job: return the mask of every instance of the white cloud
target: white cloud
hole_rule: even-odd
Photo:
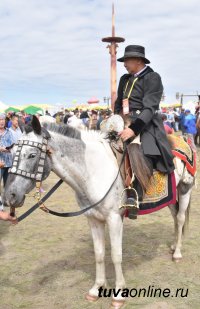
[[[7,103],[12,100],[18,104],[35,101],[56,102],[63,100],[70,101],[74,98],[85,102],[90,96],[95,95],[101,99],[109,94],[109,56],[106,44],[101,42],[101,38],[111,34],[111,1],[105,1],[74,0],[70,2],[62,0],[1,0],[0,7],[0,99]],[[118,52],[119,57],[123,54],[125,46],[129,44],[140,44],[146,46],[146,55],[151,60],[153,68],[161,74],[168,100],[175,100],[175,91],[194,93],[199,87],[199,81],[198,77],[200,46],[198,39],[200,24],[199,17],[200,3],[195,0],[160,1],[156,0],[151,1],[137,0],[119,0],[115,2],[116,16],[116,34],[126,38],[126,42],[120,45]],[[125,72],[123,65],[118,63],[118,78]]]

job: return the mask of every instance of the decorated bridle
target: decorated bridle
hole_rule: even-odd
[[[41,182],[44,170],[44,166],[47,153],[48,150],[47,145],[48,147],[48,142],[47,138],[43,137],[42,143],[32,141],[24,140],[19,140],[17,144],[16,143],[17,149],[16,154],[15,154],[12,167],[9,171],[9,173],[18,175],[23,176],[27,178],[33,179],[37,181],[37,182]],[[23,145],[24,146],[29,146],[34,147],[40,150],[40,156],[38,165],[36,173],[32,173],[22,170],[18,167],[19,163],[19,161]]]
[[[10,170],[9,171],[10,174],[14,174],[22,176],[31,179],[36,180],[36,182],[35,186],[36,190],[35,194],[33,194],[33,196],[37,201],[39,203],[41,199],[41,187],[43,174],[44,170],[45,161],[47,154],[47,153],[51,153],[48,147],[48,138],[44,137],[43,138],[41,143],[33,141],[25,140],[20,140],[16,143],[17,149],[14,157],[13,164]],[[35,173],[31,173],[26,171],[19,168],[19,162],[22,149],[23,146],[29,146],[34,147],[40,150],[40,156],[37,168],[37,172]],[[41,209],[47,212],[47,209],[43,203],[39,205]],[[13,216],[15,213],[15,208],[11,207],[10,212]]]

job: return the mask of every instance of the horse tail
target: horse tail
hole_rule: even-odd
[[[143,190],[143,192],[145,192],[149,183],[150,177],[152,176],[152,172],[148,164],[148,162],[143,153],[142,149],[140,145],[135,143],[131,143],[133,144],[129,144],[128,147],[129,158],[133,173],[139,182]]]

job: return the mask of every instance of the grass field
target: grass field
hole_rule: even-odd
[[[95,275],[95,264],[92,241],[86,217],[82,216],[68,219],[53,217],[37,209],[32,215],[16,226],[11,226],[5,222],[0,221],[0,309],[24,308],[29,309],[76,309],[80,308],[95,309],[105,309],[109,308],[111,300],[106,298],[100,300],[95,304],[84,301],[84,296],[93,283]],[[134,221],[126,219],[124,223],[123,252],[123,268],[128,288],[147,288],[151,286],[170,289],[173,293],[178,288],[189,289],[187,298],[175,297],[166,298],[160,297],[152,298],[144,297],[129,298],[124,308],[129,309],[135,308],[154,309],[178,308],[183,309],[189,308],[196,309],[200,308],[199,294],[200,290],[200,239],[199,235],[200,217],[200,192],[196,187],[193,191],[189,231],[186,236],[183,245],[183,260],[178,264],[172,262],[169,247],[173,238],[173,220],[167,207],[154,214],[143,216]],[[48,202],[47,205],[53,209],[65,211],[78,209],[72,190],[64,183]],[[107,234],[106,247],[106,264],[108,283],[110,287],[114,287],[114,271],[110,256],[109,240]],[[56,182],[57,178],[53,173],[43,185],[46,191]],[[34,203],[33,198],[27,198],[25,206],[17,211],[18,216]]]

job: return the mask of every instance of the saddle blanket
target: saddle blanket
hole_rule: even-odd
[[[170,144],[171,144],[172,152],[174,156],[179,158],[184,162],[189,173],[193,176],[196,174],[196,150],[192,147],[193,143],[191,139],[191,138],[188,137],[186,142],[182,136],[168,135],[168,139]]]
[[[139,206],[140,209],[138,214],[141,215],[151,213],[171,204],[175,204],[176,202],[176,185],[175,176],[174,172],[168,175],[162,173],[158,171],[154,171],[147,189],[142,202]]]

